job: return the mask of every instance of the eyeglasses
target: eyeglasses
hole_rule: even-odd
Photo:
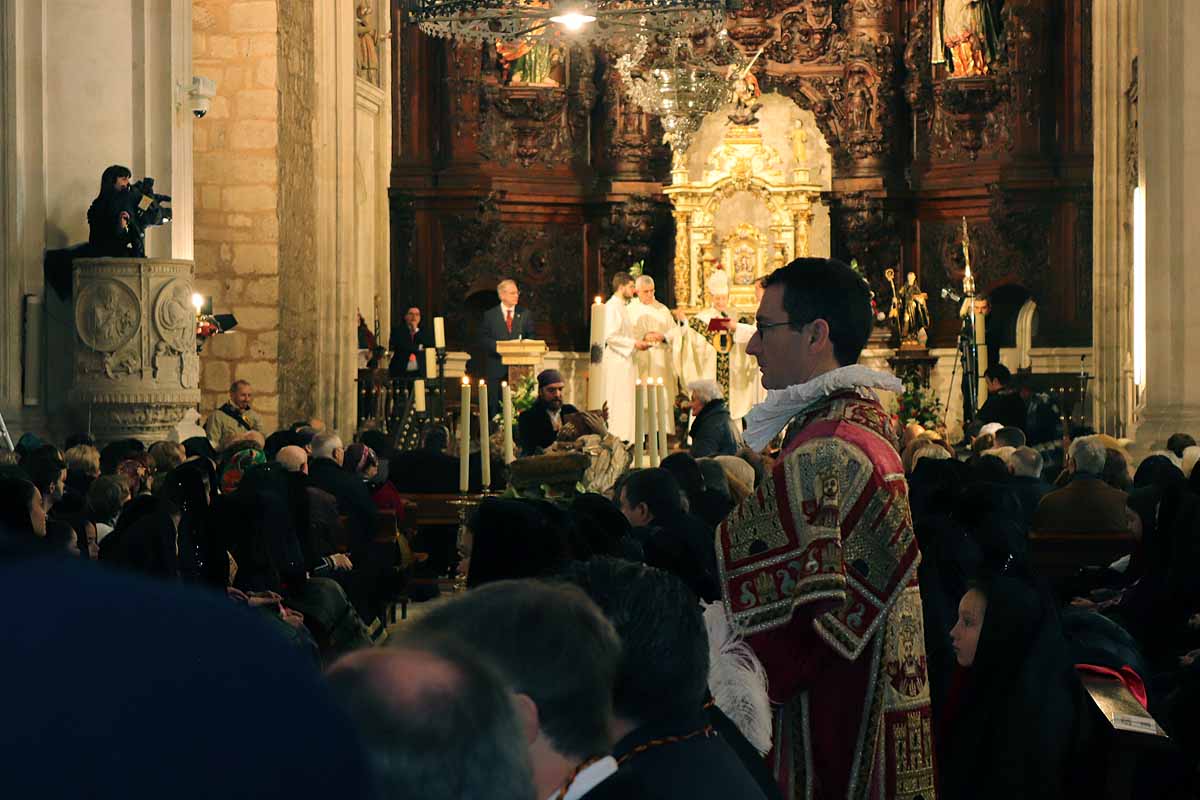
[[[781,321],[783,322],[765,323],[757,322],[756,325],[757,332],[760,338],[764,338],[766,330],[781,326],[792,326],[798,329],[804,326],[800,324],[796,324],[791,321]]]

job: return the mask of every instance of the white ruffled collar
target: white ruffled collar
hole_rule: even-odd
[[[836,392],[848,389],[877,389],[899,393],[903,391],[904,385],[898,378],[891,374],[856,364],[831,370],[801,384],[795,384],[784,389],[768,390],[766,399],[752,408],[745,417],[746,422],[745,441],[754,451],[762,451],[793,417],[816,402]]]

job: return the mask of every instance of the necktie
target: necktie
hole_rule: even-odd
[[[508,309],[506,312],[505,322],[508,332],[511,333],[513,325],[513,314],[512,309]]]

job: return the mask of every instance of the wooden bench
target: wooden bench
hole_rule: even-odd
[[[1140,758],[1145,754],[1173,748],[1173,743],[1158,723],[1119,680],[1091,673],[1079,673],[1080,680],[1091,700],[1092,708],[1084,710],[1093,718],[1103,718],[1092,727],[1095,738],[1095,750],[1092,754],[1098,769],[1096,788],[1099,800],[1129,800],[1137,796],[1134,789],[1136,773]]]
[[[1030,564],[1036,574],[1052,579],[1073,576],[1083,567],[1106,566],[1120,558],[1133,552],[1138,542],[1137,536],[1130,531],[1112,532],[1067,532],[1033,531],[1028,535]]]

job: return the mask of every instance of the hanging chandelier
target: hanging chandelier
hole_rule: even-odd
[[[733,77],[748,67],[747,59],[729,39],[725,30],[720,30],[713,43],[702,50],[697,49],[694,39],[687,36],[673,36],[665,47],[656,47],[648,35],[640,36],[631,50],[617,59],[616,66],[628,97],[645,111],[658,117],[664,131],[663,139],[677,154],[685,151],[706,116],[729,102],[734,86]]]
[[[667,31],[679,35],[716,30],[725,24],[726,0],[409,0],[408,15],[423,32],[432,36],[479,41],[507,41],[530,40],[558,44],[619,41],[652,30]]]

